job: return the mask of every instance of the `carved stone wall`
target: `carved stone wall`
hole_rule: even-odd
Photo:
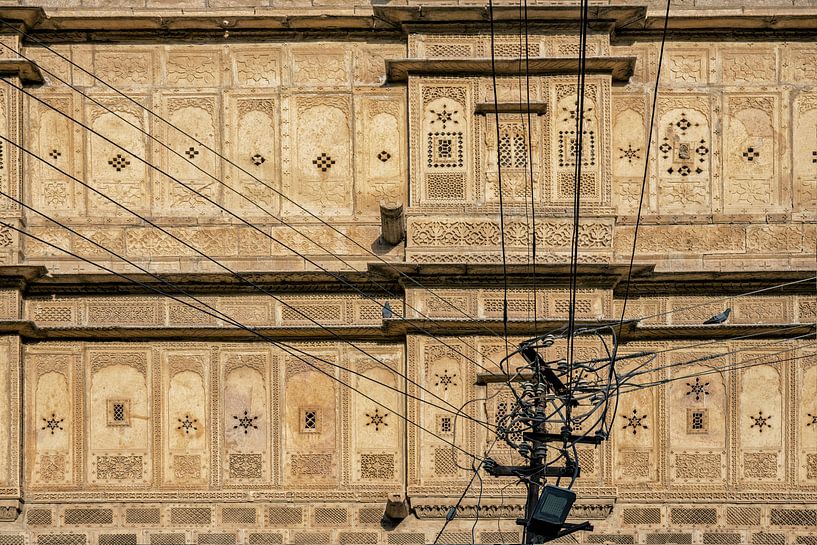
[[[164,270],[190,270],[179,261],[217,269],[195,250],[219,259],[228,259],[240,269],[302,269],[305,261],[294,252],[305,253],[331,269],[348,267],[331,255],[338,254],[360,265],[379,238],[379,201],[405,201],[407,162],[404,89],[382,87],[385,76],[384,58],[404,56],[405,45],[332,42],[315,42],[301,45],[278,43],[208,47],[192,46],[74,45],[64,50],[79,65],[98,75],[134,100],[125,99],[52,54],[32,46],[24,52],[91,98],[85,99],[53,77],[35,95],[45,103],[26,99],[26,117],[32,128],[29,146],[44,162],[29,156],[25,162],[32,207],[56,215],[84,235],[126,257]],[[120,267],[107,252],[48,223],[34,212],[25,213],[32,233],[78,254]],[[29,263],[48,263],[52,270],[94,269],[30,238],[24,242],[24,256]],[[146,216],[191,245],[192,249],[140,221],[112,200]],[[80,128],[60,112],[81,120],[113,143]],[[104,197],[68,178],[67,173],[87,183]],[[5,158],[7,166],[19,164],[14,153]],[[148,114],[138,103],[156,113]]]
[[[127,94],[130,101],[29,40],[21,47],[40,65],[45,82],[29,99],[8,87],[0,88],[0,124],[6,137],[23,143],[44,162],[0,143],[0,190],[46,212],[104,247],[189,287],[227,318],[210,317],[181,303],[125,284],[45,244],[0,227],[0,541],[0,545],[124,545],[134,543],[425,543],[433,541],[473,473],[469,452],[518,463],[517,453],[494,441],[490,429],[515,402],[503,384],[477,384],[538,321],[563,323],[569,312],[566,267],[546,267],[538,290],[527,273],[512,272],[507,313],[515,333],[505,342],[499,331],[504,295],[497,272],[504,240],[508,264],[529,263],[534,240],[540,264],[567,264],[572,240],[577,101],[576,80],[567,69],[579,50],[569,24],[538,24],[528,39],[528,54],[562,68],[538,70],[528,79],[501,74],[494,83],[485,69],[441,70],[449,62],[489,63],[491,42],[481,7],[460,6],[475,25],[433,27],[435,2],[351,6],[342,0],[229,2],[225,0],[86,2],[79,8],[61,0],[36,29],[62,53]],[[580,447],[579,501],[572,516],[597,528],[578,537],[588,543],[813,544],[817,513],[817,362],[813,337],[789,338],[817,322],[815,283],[743,297],[744,284],[811,275],[817,264],[817,48],[795,32],[765,30],[771,13],[744,5],[719,15],[738,18],[743,34],[690,29],[702,3],[683,0],[666,46],[652,129],[649,125],[659,51],[652,14],[594,25],[586,47],[592,62],[634,63],[631,78],[595,69],[586,79],[578,239],[580,263],[600,265],[582,277],[575,310],[580,321],[615,320],[622,311],[623,264],[629,263],[644,173],[646,182],[635,261],[643,266],[627,302],[627,318],[642,318],[621,353],[660,352],[639,380],[668,382],[622,395],[612,422],[613,436],[598,448]],[[506,480],[486,479],[472,485],[440,543],[518,542],[524,490]],[[0,219],[117,271],[134,271],[112,254],[1,197]],[[236,271],[305,271],[292,285],[277,284],[272,298],[208,274],[226,272],[207,255]],[[394,271],[373,267],[363,296],[312,272],[363,269],[378,260],[370,252],[433,284],[434,294]],[[405,241],[393,247],[380,242],[380,203],[385,200],[404,205]],[[501,24],[494,49],[499,61],[518,60],[525,49],[512,25]],[[401,523],[380,520],[388,494],[410,497],[412,513]],[[398,79],[386,60],[408,58],[427,68]],[[17,266],[45,265],[53,277],[19,281]],[[653,264],[657,274],[676,273],[662,293],[647,286]],[[728,325],[707,330],[700,323],[729,306]],[[602,357],[599,344],[580,338],[577,357]],[[112,203],[105,195],[170,231],[180,242]],[[275,339],[268,343],[230,323],[230,317]],[[806,10],[774,19],[776,25],[794,25]],[[512,106],[530,100],[536,111],[527,117]],[[68,114],[110,139],[97,137],[61,114]],[[381,277],[395,290],[369,292]]]

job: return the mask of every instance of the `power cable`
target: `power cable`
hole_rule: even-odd
[[[188,157],[174,149],[138,125],[132,122],[99,100],[91,96],[53,72],[45,68],[41,67],[44,71],[79,94],[105,110],[127,125],[143,134],[217,183],[228,189],[253,206],[267,215],[293,231],[324,252],[339,260],[347,269],[354,270],[353,265],[339,255],[330,251],[324,245],[259,204],[258,200],[252,199],[207,171]],[[348,282],[338,273],[326,268],[318,262],[297,251],[293,247],[247,221],[184,183],[178,181],[182,186],[200,196],[274,242],[308,262],[379,306],[382,310],[386,310],[385,304]],[[399,297],[374,279],[370,279],[371,283],[376,286],[386,295],[393,298]],[[434,319],[429,317],[413,306],[404,297],[403,302],[406,306],[420,315],[437,323]],[[415,323],[416,327],[425,333],[435,338],[456,352],[457,350],[419,325]],[[0,46],[29,61],[35,62],[18,51],[0,42]],[[128,150],[128,153],[152,168],[160,170]],[[65,116],[75,123],[75,119],[61,112]],[[399,316],[402,321],[409,321],[405,316]],[[463,353],[459,354],[467,358]],[[497,364],[488,358],[492,363]]]
[[[801,359],[814,358],[817,354],[813,353],[785,358],[780,358],[773,361],[766,361],[762,360],[782,353],[806,349],[804,346],[789,348],[772,353],[764,354],[752,359],[736,364],[730,364],[719,367],[714,365],[707,371],[678,376],[647,383],[631,384],[630,388],[619,392],[618,395],[638,390],[664,385],[678,380],[682,380],[714,374],[720,374],[724,372],[730,372],[753,367],[800,360]]]
[[[82,122],[76,119],[21,87],[3,79],[4,83],[34,99],[125,153],[129,154],[136,159],[215,206],[259,233],[277,242],[292,252],[298,255],[347,286],[384,308],[382,304],[342,277],[339,273],[331,271],[282,242],[276,239],[258,227],[224,207],[200,191],[186,184],[166,171],[134,153]],[[233,275],[259,291],[268,295],[296,312],[304,318],[323,328],[315,319],[286,303],[255,283],[245,278],[242,274],[230,269],[210,256],[205,254],[161,227],[127,208],[122,207],[127,211],[153,226],[213,263],[229,272]],[[465,354],[418,325],[418,329],[422,331],[478,367],[488,372],[486,368]],[[118,206],[123,206],[82,182],[78,182],[109,200]],[[69,175],[49,162],[40,159],[41,161],[64,174]],[[355,347],[354,343],[345,339],[341,341]],[[334,334],[340,340],[340,336]]]
[[[25,38],[43,47],[56,56],[87,75],[104,86],[127,100],[206,150],[212,153],[240,172],[271,191],[297,208],[333,231],[414,285],[426,291],[444,304],[462,315],[471,321],[478,322],[461,308],[422,284],[416,279],[400,270],[394,265],[339,229],[334,225],[321,218],[271,185],[265,182],[235,162],[200,140],[172,123],[162,116],[133,98],[52,48],[46,43],[18,28],[0,19],[0,24],[20,34]],[[491,335],[499,337],[496,333],[485,326],[481,327]]]
[[[357,373],[314,355],[306,353],[288,344],[271,338],[245,325],[235,322],[236,326],[258,336],[271,344],[281,347],[288,354],[297,358],[314,369],[386,410],[390,411],[406,422],[450,445],[466,455],[475,459],[480,459],[480,457],[454,444],[373,398],[365,393],[327,372],[311,362],[306,358],[311,358],[331,366],[348,371],[353,374]],[[216,318],[224,319],[223,317],[200,308],[172,294],[128,276],[61,247],[25,230],[0,220],[0,226],[10,229],[68,255],[160,295],[172,299],[193,309]],[[170,283],[157,276],[146,272],[164,283]],[[383,386],[388,386],[373,379],[369,379]],[[300,356],[299,352],[303,352],[307,357]],[[139,267],[129,262],[132,266]],[[185,293],[182,289],[181,293]]]
[[[495,35],[493,5],[493,0],[489,0],[490,39],[491,73],[495,119],[497,172],[498,184],[500,227],[500,241],[502,261],[503,281],[503,326],[506,358],[509,353],[508,338],[508,287],[507,264],[505,237],[504,204],[502,174],[501,136],[498,99],[495,46]]]
[[[269,291],[223,264],[147,218],[92,187],[85,182],[52,164],[33,152],[0,134],[1,139],[24,153],[48,165],[65,176],[82,185],[96,194],[124,210],[173,239],[187,248],[195,252],[214,264],[222,268],[227,272],[261,292],[266,294],[286,307],[296,312],[301,316],[310,321],[339,341],[350,346],[377,363],[387,368],[386,364],[362,348],[347,340],[337,333],[326,326],[318,322],[308,315]],[[449,402],[406,376],[407,381],[433,397],[454,408]],[[488,370],[480,366],[483,370]]]

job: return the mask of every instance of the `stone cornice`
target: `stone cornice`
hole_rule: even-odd
[[[342,340],[390,342],[403,342],[408,335],[462,336],[467,335],[504,334],[506,325],[500,320],[466,320],[448,319],[418,320],[393,318],[384,320],[382,326],[250,326],[246,329],[230,326],[46,326],[39,326],[31,320],[0,320],[0,335],[16,335],[28,342],[63,341],[100,341],[157,342],[163,341],[210,342],[328,341]],[[754,339],[784,339],[816,334],[816,324],[638,326],[635,322],[625,322],[619,332],[620,342],[714,339],[730,339],[749,335]],[[510,320],[507,325],[508,335],[528,336],[565,326],[565,320],[548,320],[535,322],[531,320]],[[576,328],[605,326],[609,321],[577,322]]]
[[[505,76],[510,75],[517,76],[526,73],[518,59],[498,59],[493,62],[490,58],[448,59],[395,59],[386,61],[387,81],[391,83],[407,81],[409,75],[454,76],[482,75],[487,77],[495,71],[497,75]],[[627,81],[632,76],[637,57],[607,57],[586,58],[586,71],[591,74],[611,74],[614,81]],[[578,59],[563,57],[533,57],[528,59],[527,70],[531,76],[576,74],[578,68]]]
[[[135,8],[127,10],[38,8],[34,7],[0,7],[0,18],[33,33],[40,39],[51,42],[98,41],[140,41],[159,42],[221,37],[228,31],[231,40],[257,40],[278,35],[292,39],[294,33],[309,38],[336,34],[348,36],[375,34],[385,38],[399,40],[409,33],[466,33],[480,30],[490,22],[485,5],[460,5],[456,2],[423,2],[405,0],[375,5],[363,2],[346,7],[272,7],[207,9],[155,8]],[[709,35],[715,40],[727,40],[729,36],[750,35],[762,40],[763,36],[808,35],[817,29],[817,8],[776,8],[672,9],[669,28],[674,37]],[[645,5],[597,5],[590,8],[591,29],[598,32],[610,32],[622,39],[651,35],[663,29],[663,10],[648,10]],[[575,28],[579,20],[578,6],[528,6],[528,26],[535,31]],[[518,5],[495,5],[494,20],[501,32],[505,24],[515,24],[519,16]]]

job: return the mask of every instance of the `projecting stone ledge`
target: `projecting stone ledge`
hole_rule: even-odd
[[[45,81],[39,68],[35,63],[24,60],[11,59],[13,60],[0,60],[0,76],[5,77],[18,77],[21,83],[25,87],[43,85]]]
[[[525,63],[517,59],[496,59],[492,66],[491,58],[473,59],[463,59],[442,58],[438,59],[396,59],[386,60],[387,82],[406,82],[409,75],[458,76],[487,76],[492,74],[495,67],[497,75],[506,76],[510,75],[517,76],[525,74]],[[614,81],[628,81],[633,73],[637,57],[609,56],[587,58],[585,67],[588,73],[611,74]],[[576,74],[579,68],[578,59],[562,57],[536,57],[528,59],[528,74],[534,76]]]

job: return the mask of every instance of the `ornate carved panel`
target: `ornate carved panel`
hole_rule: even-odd
[[[243,212],[240,216],[261,217],[266,224],[274,219],[268,214],[277,216],[279,212],[279,197],[274,190],[280,191],[280,139],[278,134],[279,120],[279,101],[277,95],[260,95],[230,94],[226,104],[228,123],[226,129],[229,134],[228,141],[230,146],[229,157],[246,172],[233,167],[226,167],[225,183],[235,191],[223,187],[225,198],[225,206],[230,210]]]
[[[357,169],[356,200],[356,212],[371,215],[379,214],[379,203],[383,201],[405,203],[408,157],[404,136],[406,128],[404,98],[392,96],[385,97],[366,96],[357,99],[356,108]]]
[[[723,171],[723,206],[725,211],[740,212],[764,212],[776,210],[789,191],[783,191],[780,184],[780,149],[787,146],[780,128],[779,97],[774,95],[750,96],[749,95],[724,95],[724,146],[722,151]]]
[[[191,95],[163,94],[161,98],[162,114],[174,125],[195,138],[200,144],[172,128],[161,125],[162,140],[170,145],[173,152],[163,147],[155,147],[155,152],[161,159],[162,168],[178,180],[173,180],[154,171],[154,200],[158,208],[168,214],[211,215],[218,214],[219,210],[196,192],[218,203],[222,200],[223,187],[216,181],[221,179],[221,162],[213,152],[207,150],[202,144],[217,151],[221,149],[220,101],[215,95]]]

